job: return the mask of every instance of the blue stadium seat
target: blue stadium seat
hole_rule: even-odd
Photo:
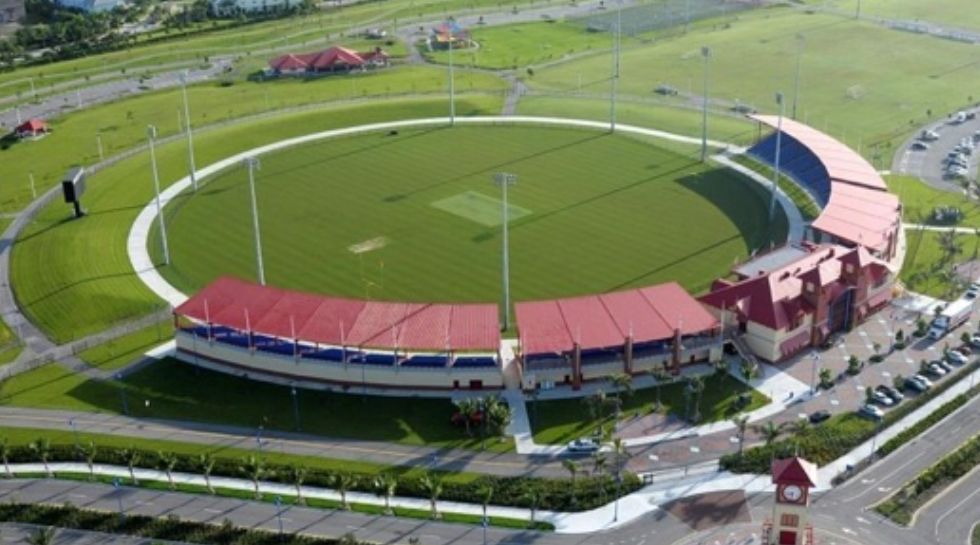
[[[825,207],[829,199],[831,187],[828,173],[819,158],[805,146],[795,139],[783,133],[781,141],[780,158],[780,170],[798,182],[812,196],[819,206]],[[748,150],[748,154],[771,166],[775,165],[776,139],[777,134],[773,133],[760,141]]]
[[[616,350],[598,349],[590,349],[581,351],[581,361],[582,365],[590,365],[610,363],[618,361],[622,361],[622,356],[620,352]]]
[[[466,356],[462,357],[456,357],[452,367],[467,368],[492,367],[496,367],[496,362],[495,358],[488,356],[481,357],[475,356]]]
[[[302,357],[306,358],[322,360],[326,361],[339,362],[343,361],[343,350],[334,348],[305,352]],[[351,358],[354,354],[348,351],[348,358]]]
[[[416,367],[439,368],[447,367],[448,359],[446,356],[414,356],[405,360],[401,364],[402,367]]]

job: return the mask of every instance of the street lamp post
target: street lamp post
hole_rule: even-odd
[[[261,242],[261,238],[257,205],[254,175],[255,171],[261,168],[260,160],[257,157],[252,156],[245,158],[244,163],[248,170],[249,183],[255,247],[259,283],[265,286],[265,278]]]
[[[708,119],[709,74],[709,67],[711,55],[711,50],[708,46],[701,47],[701,52],[703,59],[703,89],[702,112],[702,135],[701,158],[701,162],[705,162],[707,155],[707,141]]]
[[[194,191],[197,191],[198,187],[194,152],[192,127],[189,110],[189,103],[187,91],[187,80],[189,76],[188,70],[184,70],[180,75],[184,110],[184,121],[187,137],[190,177]]]
[[[152,125],[148,125],[147,130],[155,195],[155,200],[158,220],[161,237],[162,248],[165,266],[171,264],[167,236],[160,195],[160,187],[158,169],[155,154],[155,142],[157,135],[156,127]]]
[[[291,386],[291,395],[293,403],[294,416],[295,426],[296,431],[301,431],[301,424],[299,407],[298,392],[295,386]]]
[[[503,318],[502,323],[504,331],[509,329],[510,303],[509,268],[509,243],[508,238],[509,224],[508,195],[507,190],[508,186],[516,184],[517,180],[517,175],[508,173],[499,173],[494,176],[495,182],[501,187],[502,193],[502,276]]]
[[[771,222],[775,212],[776,196],[780,174],[781,148],[782,132],[782,124],[785,111],[785,104],[783,92],[776,92],[775,99],[779,107],[779,113],[777,125],[774,170],[771,195],[769,206],[769,218]]]
[[[125,517],[122,500],[121,485],[120,481],[118,477],[114,477],[112,483],[117,497],[119,517],[122,521]]]
[[[811,386],[810,391],[812,397],[816,394],[816,382],[817,364],[820,359],[820,355],[815,351],[811,355],[812,362],[811,371]]]
[[[797,115],[800,89],[801,71],[801,61],[805,43],[805,36],[802,34],[796,34],[797,44],[796,66],[794,82],[794,94],[792,108],[792,119],[798,119]]]
[[[115,376],[115,378],[119,383],[121,401],[124,415],[129,415],[129,409],[125,386],[122,382],[122,375],[118,373]]]
[[[282,497],[277,495],[275,498],[275,504],[277,512],[278,527],[279,531],[280,539],[281,540],[284,533],[283,523],[282,518],[282,508],[281,510],[282,502]]]
[[[453,54],[454,46],[454,37],[453,26],[446,24],[449,31],[448,45],[449,51],[449,84],[450,106],[450,125],[455,126],[455,97],[454,74]]]
[[[611,80],[610,107],[610,132],[614,132],[616,124],[616,97],[618,90],[618,83],[620,75],[620,60],[621,32],[622,22],[621,18],[622,8],[622,0],[619,0],[617,7],[616,29],[613,33],[613,60]]]
[[[98,153],[100,162],[104,161],[104,152],[101,135],[100,133],[96,133],[96,140]]]
[[[74,438],[74,445],[77,453],[80,445],[78,431],[74,419],[69,419],[68,422],[73,432]]]

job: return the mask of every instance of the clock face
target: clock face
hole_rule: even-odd
[[[788,485],[784,487],[783,486],[781,494],[784,500],[795,503],[799,501],[803,496],[803,491],[800,486],[792,485]]]

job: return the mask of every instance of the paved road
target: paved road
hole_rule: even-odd
[[[171,543],[175,542],[109,534],[104,533],[62,529],[57,532],[51,545],[147,545]],[[2,523],[0,527],[0,544],[25,544],[39,527],[23,524]]]

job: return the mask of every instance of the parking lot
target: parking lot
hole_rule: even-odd
[[[975,136],[980,129],[980,119],[976,115],[980,110],[963,110],[964,116],[972,116],[959,123],[955,116],[923,128],[916,136],[905,143],[903,150],[897,154],[892,170],[897,173],[907,174],[918,177],[937,188],[949,190],[962,190],[959,179],[950,175],[952,167],[949,162],[949,154],[966,139],[976,142]],[[976,180],[979,154],[975,151],[963,153],[964,166],[963,177],[969,180]],[[922,138],[922,134],[927,131],[934,133],[935,138]]]

